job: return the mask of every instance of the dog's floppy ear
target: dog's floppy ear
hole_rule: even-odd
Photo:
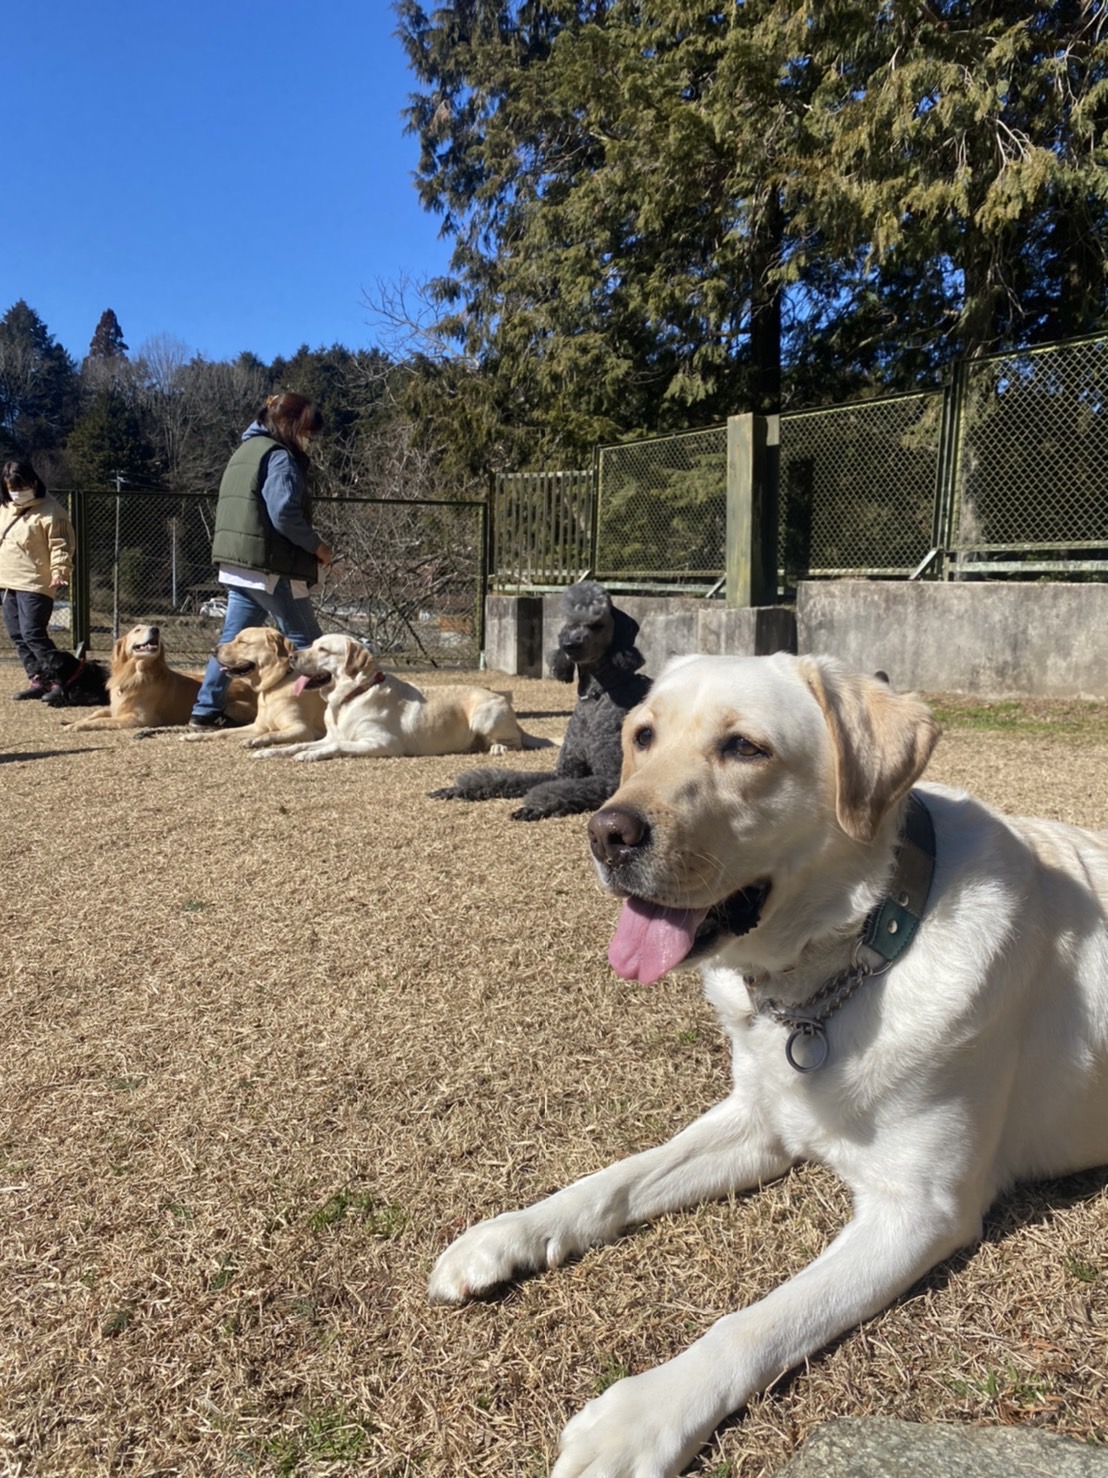
[[[921,775],[942,731],[927,706],[913,694],[898,694],[877,679],[846,673],[836,664],[813,658],[798,658],[798,664],[823,713],[831,739],[835,768],[837,817],[845,832],[860,843],[872,840],[884,815]]]
[[[614,627],[609,657],[612,666],[618,670],[630,673],[635,672],[645,665],[645,658],[635,644],[640,624],[625,612],[613,606],[612,611]]]
[[[356,640],[350,639],[348,643],[343,666],[343,675],[352,678],[371,668],[375,670],[376,666],[376,659],[373,653],[369,651]]]
[[[555,679],[564,683],[569,683],[574,680],[576,669],[576,664],[563,647],[559,646],[549,654],[549,662],[551,674]]]

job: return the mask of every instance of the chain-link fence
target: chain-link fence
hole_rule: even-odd
[[[325,570],[314,604],[323,629],[354,634],[395,665],[477,667],[483,645],[483,597],[486,580],[487,510],[484,503],[468,501],[392,501],[340,498],[315,501],[312,524],[340,557],[333,571]],[[122,491],[81,491],[64,494],[77,532],[78,555],[70,601],[58,601],[50,630],[58,644],[72,646],[83,639],[97,656],[106,657],[115,638],[137,623],[158,624],[172,662],[204,660],[220,632],[226,597],[210,558],[216,498],[129,487]],[[4,636],[5,656],[12,651]]]
[[[933,545],[933,523],[943,395],[937,392],[872,400],[810,412],[785,413],[780,417],[778,490],[779,564],[783,588],[793,588],[798,577],[841,576],[908,576],[918,567]]]
[[[681,434],[599,447],[596,459],[597,516],[595,566],[597,578],[615,587],[632,580],[639,588],[705,593],[721,583],[725,568],[727,484],[727,427],[722,425]]]
[[[767,459],[770,482],[755,495],[777,502],[779,591],[787,596],[800,578],[939,576],[1103,578],[1108,571],[1108,373],[1108,338],[1100,336],[958,363],[945,390],[876,399],[818,410],[783,413],[776,421],[776,455]],[[729,477],[726,426],[598,448],[591,485],[579,473],[563,474],[558,521],[549,513],[549,488],[558,474],[521,474],[513,486],[515,501],[492,567],[492,581],[500,589],[559,583],[555,571],[584,569],[617,588],[715,594],[723,589],[726,574]],[[593,539],[586,552],[580,536],[592,517]],[[572,542],[559,546],[560,529],[573,528]]]
[[[943,530],[952,575],[979,574],[1101,573],[1108,570],[1108,339],[1096,338],[967,362],[958,367],[951,390],[956,399],[955,430],[944,491]]]

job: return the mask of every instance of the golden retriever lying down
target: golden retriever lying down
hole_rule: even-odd
[[[613,1383],[568,1422],[551,1478],[673,1478],[727,1416],[853,1326],[886,1308],[939,1262],[981,1236],[983,1216],[997,1196],[1020,1180],[1059,1176],[1108,1163],[1108,835],[1050,821],[1006,817],[965,793],[937,785],[917,785],[939,731],[924,703],[824,657],[697,657],[673,660],[624,723],[621,785],[587,825],[600,883],[623,904],[608,955],[630,1001],[671,969],[695,967],[730,1041],[733,1072],[726,1097],[665,1144],[628,1156],[532,1205],[475,1225],[443,1253],[431,1275],[431,1298],[458,1304],[527,1272],[556,1267],[634,1227],[701,1201],[755,1190],[806,1159],[830,1166],[853,1191],[853,1219],[810,1263],[756,1301],[723,1316],[670,1361]]]
[[[283,634],[271,627],[247,627],[229,642],[217,644],[214,655],[224,670],[248,684],[256,696],[257,712],[254,721],[246,727],[193,731],[183,736],[187,742],[232,738],[253,749],[320,739],[325,733],[325,699],[320,687],[304,686],[290,668],[290,658],[295,649]]]
[[[97,709],[69,725],[72,731],[137,729],[187,724],[201,683],[201,674],[176,670],[169,666],[158,626],[137,625],[117,640],[113,648],[108,685],[109,706]],[[230,717],[245,723],[255,718],[256,698],[245,683],[232,683],[226,710]]]
[[[294,756],[297,760],[320,760],[345,755],[376,756],[419,756],[484,751],[497,754],[512,750],[549,747],[550,741],[525,735],[512,708],[509,695],[474,685],[436,685],[425,692],[380,670],[375,656],[352,637],[330,633],[290,656],[290,668],[304,683],[332,681],[327,694],[325,738],[315,742],[264,751],[256,757]]]

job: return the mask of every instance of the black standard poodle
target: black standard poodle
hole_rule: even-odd
[[[39,677],[46,690],[41,701],[53,707],[74,706],[106,706],[110,701],[107,689],[108,669],[102,664],[83,656],[78,656],[61,649],[55,649],[44,654],[39,661]]]
[[[605,588],[593,581],[580,581],[563,592],[563,624],[550,663],[553,676],[565,682],[577,681],[577,699],[553,772],[527,772],[490,768],[473,769],[457,776],[454,785],[429,793],[435,798],[473,800],[522,796],[523,804],[511,814],[513,819],[529,821],[596,810],[618,789],[621,764],[620,733],[625,714],[644,699],[650,688],[650,679],[639,671],[645,660],[635,645],[638,623],[614,606]]]

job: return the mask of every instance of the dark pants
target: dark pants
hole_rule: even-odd
[[[32,678],[38,674],[40,658],[45,653],[56,649],[56,645],[47,633],[47,626],[54,607],[54,599],[47,595],[9,589],[3,592],[2,607],[5,627],[28,676]]]

